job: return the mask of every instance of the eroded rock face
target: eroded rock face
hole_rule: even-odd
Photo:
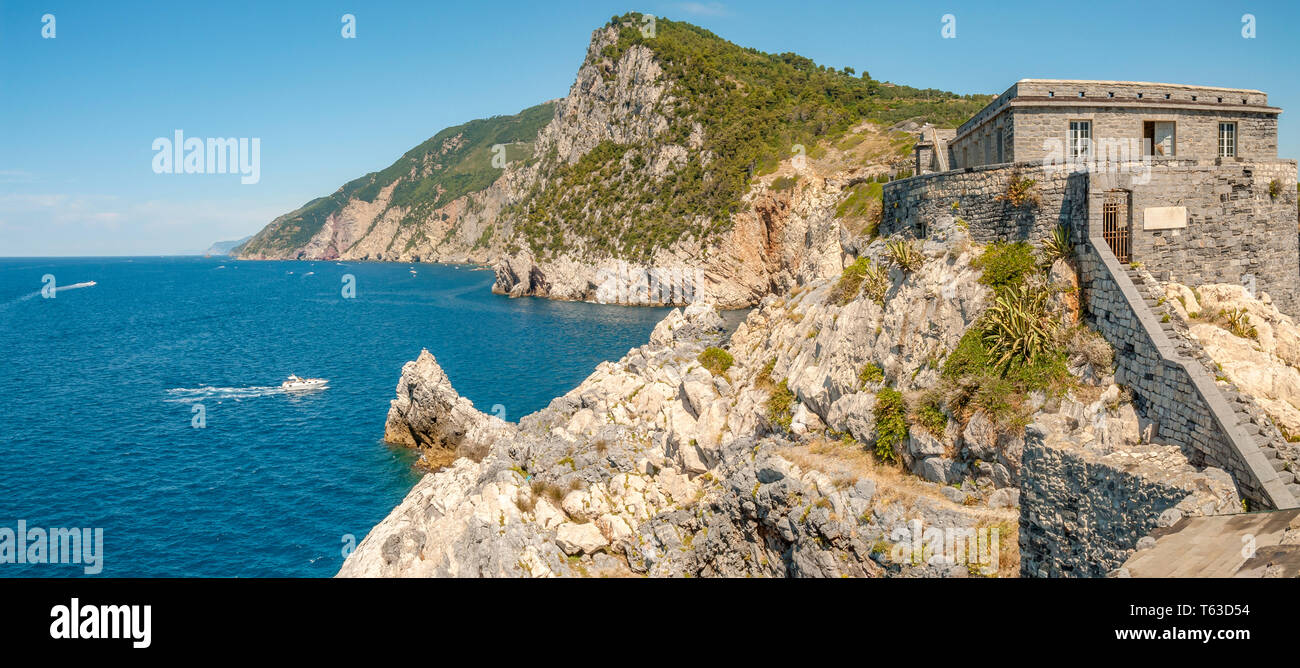
[[[1285,432],[1300,437],[1300,329],[1292,318],[1278,311],[1265,294],[1253,298],[1241,285],[1205,285],[1193,291],[1185,286],[1171,283],[1165,286],[1170,306],[1187,322],[1189,333],[1218,365],[1223,375],[1241,390],[1253,397]],[[1230,312],[1244,313],[1249,321],[1242,326],[1250,332],[1246,337],[1232,332],[1222,315]],[[1196,313],[1198,318],[1189,318],[1190,313]]]
[[[513,436],[514,427],[500,419],[477,411],[470,400],[460,396],[453,388],[445,373],[432,355],[423,349],[417,359],[404,365],[397,389],[397,398],[391,401],[385,427],[385,441],[415,448],[436,459],[444,459],[450,455],[481,459],[494,440]]]
[[[905,489],[906,503],[876,504],[880,486],[860,460],[873,437],[874,388],[861,388],[859,363],[875,358],[902,382],[935,372],[924,356],[939,341],[956,341],[983,299],[964,258],[935,247],[930,268],[911,278],[895,273],[894,298],[886,310],[862,297],[843,307],[824,302],[830,281],[816,279],[789,305],[769,300],[727,340],[720,315],[704,302],[671,312],[656,326],[647,343],[615,362],[601,363],[581,385],[515,426],[484,416],[456,393],[428,353],[406,366],[387,426],[391,440],[479,454],[424,477],[400,506],[366,538],[341,569],[342,576],[468,575],[509,576],[609,574],[612,555],[620,572],[670,576],[864,576],[902,573],[903,565],[889,562],[890,535],[916,521],[938,526],[970,526],[995,518],[1013,528],[1015,509],[968,505],[977,492],[945,493],[937,483],[921,492]],[[787,430],[774,421],[767,404],[772,384],[785,374],[794,393]],[[878,328],[904,325],[906,311],[932,314],[942,326],[908,325],[900,353]],[[699,354],[709,345],[727,345],[736,362],[717,377],[699,365]],[[945,565],[907,565],[907,574],[949,575],[957,572]],[[835,428],[862,435],[863,445],[841,445],[826,435]],[[941,479],[960,483],[964,470],[950,460]],[[926,448],[952,453],[951,435],[943,445]],[[807,336],[808,326],[822,327],[819,335]],[[814,373],[797,374],[801,362]]]
[[[978,252],[952,220],[937,221],[923,247],[924,265],[910,274],[892,268],[883,305],[865,294],[831,299],[835,280],[808,274],[784,297],[767,297],[727,339],[719,313],[703,302],[670,312],[655,328],[647,343],[614,362],[604,362],[580,385],[514,426],[487,418],[456,394],[430,355],[407,365],[389,419],[392,438],[479,453],[426,476],[346,561],[340,575],[582,576],[596,574],[674,576],[951,576],[975,571],[893,549],[922,528],[999,528],[1005,545],[1015,546],[1022,503],[1045,503],[1042,489],[1026,497],[1026,464],[1048,448],[1102,478],[1149,470],[1154,501],[1187,513],[1221,512],[1237,503],[1226,473],[1194,469],[1176,449],[1159,444],[1153,425],[1143,424],[1122,390],[1094,372],[1065,397],[1029,396],[1035,432],[998,427],[986,415],[948,416],[941,434],[918,428],[896,449],[899,464],[885,464],[875,456],[875,397],[884,383],[913,398],[940,383],[940,362],[982,314],[990,295],[970,261]],[[731,367],[715,376],[697,361],[707,346],[724,346],[735,359]],[[885,267],[884,245],[877,241],[859,248]],[[1070,490],[1086,495],[1090,489],[1064,485],[1047,490],[1070,498]],[[883,370],[882,378],[862,372],[869,363]],[[1016,573],[1013,547],[1005,557]]]

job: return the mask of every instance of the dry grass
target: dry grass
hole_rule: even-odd
[[[959,509],[979,528],[997,528],[999,532],[999,548],[998,577],[1019,577],[1018,526],[1019,512],[1015,509],[996,509],[958,505],[941,494],[939,486],[926,482],[902,469],[901,465],[882,463],[858,443],[818,439],[806,445],[794,446],[781,450],[781,455],[804,470],[817,470],[829,476],[839,488],[847,487],[866,477],[876,482],[876,492],[872,504],[883,507],[892,504],[901,504],[905,511],[910,511],[917,501],[922,499]]]
[[[545,497],[551,500],[558,507],[566,494],[566,490],[558,485],[552,483],[535,480],[531,486],[534,497]]]

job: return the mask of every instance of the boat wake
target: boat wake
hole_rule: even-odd
[[[190,403],[208,400],[240,400],[281,394],[285,394],[286,390],[279,386],[221,387],[204,386],[197,388],[174,388],[166,390],[167,397],[165,401],[173,403]]]
[[[0,303],[0,310],[5,309],[41,296],[43,291],[39,290],[28,294],[20,296],[7,302]],[[91,287],[97,284],[94,280],[88,282],[78,283],[65,286],[55,286],[55,293],[62,292],[67,290]]]

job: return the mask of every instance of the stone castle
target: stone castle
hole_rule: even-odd
[[[885,215],[895,227],[920,224],[939,199],[947,203],[985,194],[1000,195],[1009,176],[1035,180],[1044,198],[1039,212],[1016,211],[994,231],[1006,236],[1036,237],[1060,223],[1076,227],[1081,239],[1099,235],[1122,263],[1139,262],[1157,276],[1189,284],[1241,283],[1253,292],[1265,292],[1288,314],[1300,313],[1300,294],[1297,290],[1300,254],[1296,229],[1296,162],[1277,158],[1277,119],[1282,110],[1268,106],[1267,95],[1261,91],[1136,82],[1061,80],[1021,80],[953,132],[927,128],[915,148],[915,173],[922,176],[889,189]]]
[[[959,219],[978,243],[1012,239],[1040,242],[1062,228],[1073,242],[1083,317],[1115,347],[1115,381],[1130,390],[1140,415],[1154,425],[1159,442],[1178,445],[1192,464],[1227,470],[1251,510],[1300,507],[1300,485],[1291,445],[1268,418],[1216,373],[1199,346],[1163,315],[1160,282],[1240,285],[1292,317],[1300,316],[1300,237],[1297,233],[1297,165],[1277,157],[1278,108],[1269,106],[1266,94],[1253,90],[1135,82],[1031,79],[1019,81],[954,131],[923,127],[914,151],[915,176],[885,185],[880,233],[923,237],[935,219]],[[1082,557],[1103,535],[1082,536],[1069,522],[1081,506],[1110,507],[1115,525],[1141,525],[1162,509],[1118,506],[1101,491],[1035,487],[1037,464],[1027,456],[1024,498],[1020,537],[1023,573],[1059,576],[1088,563]],[[1105,473],[1121,487],[1139,483],[1120,469]]]

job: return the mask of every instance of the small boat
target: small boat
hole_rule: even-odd
[[[301,378],[290,373],[287,380],[281,384],[281,389],[285,391],[296,391],[320,389],[326,388],[329,380],[318,378]]]

